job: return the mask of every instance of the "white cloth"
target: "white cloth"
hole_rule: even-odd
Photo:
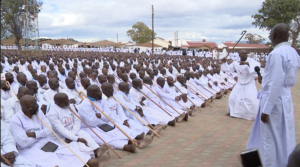
[[[61,139],[65,140],[65,138],[72,140],[72,142],[68,145],[72,145],[79,148],[80,151],[90,153],[88,154],[93,154],[93,150],[97,149],[99,146],[91,136],[86,132],[82,130],[81,129],[81,122],[76,113],[76,115],[72,112],[71,112],[69,108],[62,108],[57,105],[54,103],[51,104],[51,109],[49,113],[47,113],[47,117],[52,126],[54,131],[58,134]],[[87,141],[88,147],[84,144],[79,142],[77,142],[78,138],[83,138]],[[75,108],[71,105],[70,104],[70,108],[75,112],[76,112]],[[54,140],[59,143],[61,142],[54,136],[53,140]]]
[[[141,120],[145,123],[147,124],[144,119],[140,116],[138,112],[135,110],[137,106],[143,108],[139,103],[135,103],[132,99],[131,95],[129,94],[125,94],[124,92],[120,91],[118,91],[115,96],[118,100],[132,112]],[[147,121],[151,124],[157,125],[159,122],[151,116],[152,115],[145,111],[143,111],[144,116]],[[144,125],[139,120],[130,113],[123,107],[124,111],[125,109],[125,115],[126,113],[127,117],[133,120],[134,120],[142,125]]]
[[[238,77],[238,81],[231,93],[228,100],[228,113],[230,113],[230,116],[241,118],[249,120],[254,120],[257,114],[258,105],[257,94],[257,89],[255,83],[255,73],[254,68],[257,64],[249,62],[249,66],[247,65],[239,65],[235,67]]]
[[[31,161],[39,166],[45,167],[50,166],[69,167],[69,166],[76,167],[82,167],[83,164],[68,148],[53,141],[48,137],[52,132],[41,122],[40,117],[51,129],[51,125],[47,119],[40,110],[37,114],[39,118],[34,114],[31,119],[25,115],[22,111],[20,111],[12,117],[10,126],[12,134],[17,144],[18,149],[21,156]],[[48,142],[56,143],[59,146],[55,152],[45,152],[40,149]],[[73,147],[72,150],[78,155],[86,162],[91,158],[83,154],[77,149]],[[28,137],[25,132],[34,132],[36,137],[37,138]]]
[[[15,167],[35,167],[35,164],[25,159],[21,156],[18,155],[18,151],[16,147],[16,143],[9,129],[11,129],[10,128],[6,126],[4,122],[1,119],[1,154],[3,155],[10,152],[14,152],[14,153],[16,156],[15,162],[12,165]],[[1,166],[4,167],[9,167],[9,166],[1,162]]]
[[[2,115],[2,119],[8,126],[8,128],[11,120],[11,118],[12,116],[21,110],[21,106],[19,101],[17,97],[18,96],[13,96],[7,100],[5,105],[4,107],[4,111]]]
[[[142,106],[144,111],[148,112],[154,118],[159,121],[159,124],[168,124],[168,122],[174,120],[174,117],[168,115],[163,111],[160,109],[157,110],[158,107],[150,107],[147,101],[150,99],[146,99],[143,103],[144,105]],[[142,93],[134,88],[132,87],[129,92],[132,98],[132,102],[133,101],[136,103],[140,104],[142,97],[144,97]]]
[[[294,113],[293,105],[290,87],[294,86],[296,82],[297,71],[300,65],[299,55],[290,45],[288,42],[284,42],[275,46],[274,50],[269,54],[262,81],[262,91],[260,94],[260,103],[258,113],[251,132],[248,142],[247,149],[258,148],[262,159],[263,165],[269,167],[282,167],[287,165],[288,158],[290,154],[296,146],[295,132]],[[269,123],[263,123],[261,120],[261,113],[269,114]]]
[[[85,98],[82,102],[78,107],[78,113],[81,118],[89,125],[92,130],[96,133],[107,143],[113,148],[119,149],[123,149],[124,145],[128,144],[128,139],[118,128],[114,128],[113,130],[106,132],[105,132],[98,127],[105,124],[109,124],[110,126],[114,126],[105,116],[100,113],[96,107],[92,105],[89,99]],[[97,100],[99,101],[93,101],[94,104],[100,109],[101,109],[109,118],[111,113],[107,107],[104,103],[106,103],[102,100]],[[98,144],[102,145],[103,141],[98,138],[87,126],[82,123],[81,124],[81,128],[89,133],[94,139]],[[101,118],[96,118],[96,113],[97,113],[101,114]],[[131,138],[135,138],[137,136],[130,136]]]

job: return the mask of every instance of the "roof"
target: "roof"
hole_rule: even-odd
[[[3,39],[1,40],[1,44],[6,45],[16,45],[15,42],[15,38],[11,38],[7,39]],[[31,45],[35,45],[35,42],[33,42],[30,40],[28,41],[27,39],[26,43]],[[23,45],[24,43],[23,39],[22,39],[19,41],[20,45]]]
[[[45,43],[53,45],[59,44],[60,45],[73,45],[79,43],[77,42],[65,39],[58,39],[56,40],[47,40],[39,42],[40,43],[42,44]]]
[[[147,47],[152,47],[152,43],[151,42],[145,42],[147,43],[138,44],[134,46]],[[154,43],[154,47],[163,47],[163,46],[155,44]]]
[[[119,47],[123,44],[120,42],[118,42],[118,43],[107,40],[101,40],[103,41],[92,42],[88,45],[94,45],[94,46],[98,45],[103,46],[110,46]]]
[[[267,48],[265,49],[269,48],[267,45],[263,44],[246,44],[240,43],[238,44],[237,44],[236,48]],[[227,47],[231,48],[235,46],[234,45],[237,43],[231,42],[224,42],[223,44]]]
[[[187,44],[187,46],[185,45],[181,46],[184,47],[182,46],[190,47],[196,47],[207,46],[211,48],[217,48],[217,44],[214,42],[209,42],[195,41],[187,41],[188,46]]]

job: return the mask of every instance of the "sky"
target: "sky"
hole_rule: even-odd
[[[259,34],[267,39],[269,32],[266,30],[260,30],[251,24],[254,20],[251,16],[258,12],[264,0],[255,0],[251,1],[247,0],[187,0],[83,0],[42,0],[43,4],[42,10],[39,14],[39,19],[40,37],[45,37],[54,39],[67,38],[72,38],[81,42],[93,42],[103,40],[117,41],[117,33],[118,35],[118,41],[126,42],[131,40],[126,34],[127,30],[131,29],[133,24],[137,22],[143,22],[150,28],[152,28],[152,18],[151,5],[154,5],[154,30],[158,36],[166,40],[174,40],[174,32],[178,30],[178,38],[183,40],[194,41],[201,41],[203,40],[216,42],[217,44],[227,41],[236,41],[240,38],[242,30],[247,30],[247,33]]]

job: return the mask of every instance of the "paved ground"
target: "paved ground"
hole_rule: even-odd
[[[122,151],[117,151],[122,157],[122,159],[118,159],[111,151],[111,157],[106,166],[114,167],[115,166],[162,166],[166,167],[171,166],[176,166],[180,167],[185,166],[216,167],[241,167],[237,156],[239,152],[245,149],[250,132],[252,127],[253,121],[249,121],[225,116],[227,106],[228,94],[227,97],[220,100],[216,100],[212,103],[212,107],[207,107],[198,111],[194,117],[190,117],[189,121],[178,124],[174,127],[169,127],[161,133],[161,138],[155,137],[151,145],[133,154]],[[298,71],[297,84],[292,89],[295,114],[297,143],[300,143],[300,70]],[[260,90],[260,85],[258,85],[258,89]]]

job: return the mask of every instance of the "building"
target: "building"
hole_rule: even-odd
[[[208,42],[204,39],[203,41],[186,41],[187,44],[186,45],[182,45],[181,47],[189,50],[196,50],[194,49],[201,51],[213,51],[218,49],[218,45],[214,42]]]
[[[218,48],[221,52],[221,50],[225,49],[229,52],[237,52],[243,49],[247,50],[247,51],[252,53],[257,52],[261,52],[268,53],[272,50],[267,45],[263,44],[252,44],[238,43],[236,46],[236,43],[231,41],[226,41],[228,42],[224,42],[218,45]],[[233,51],[233,49],[234,45],[235,47]]]
[[[132,47],[133,49],[138,48],[140,49],[140,53],[143,52],[145,52],[148,48],[149,52],[152,48],[152,42],[145,42],[147,43],[138,44]],[[161,50],[162,48],[163,50],[163,46],[159,45],[158,45],[154,43],[154,50],[157,49]]]
[[[170,43],[169,42],[164,40],[163,38],[158,37],[154,39],[154,44],[161,46],[164,48],[167,48],[165,49],[169,48]],[[148,42],[152,43],[152,39],[151,41]]]

